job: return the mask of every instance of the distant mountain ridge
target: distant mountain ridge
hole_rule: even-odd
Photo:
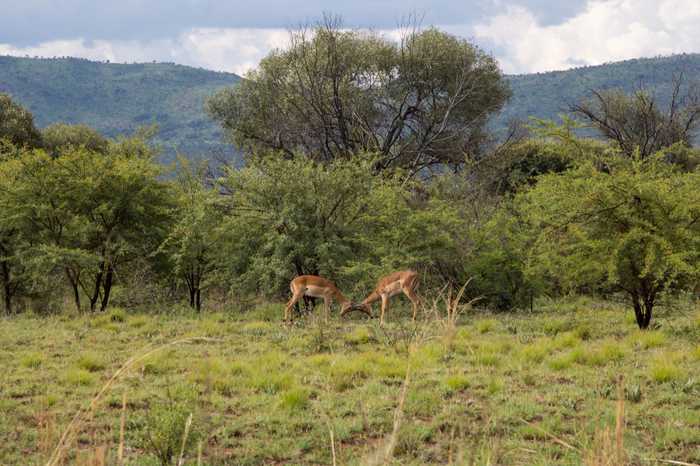
[[[241,79],[238,75],[167,63],[116,64],[73,58],[27,58],[0,56],[0,92],[9,93],[18,102],[33,112],[38,126],[43,127],[57,121],[88,124],[108,137],[128,132],[144,124],[157,123],[160,129],[158,140],[165,150],[162,160],[168,162],[179,151],[192,157],[206,157],[217,152],[233,153],[232,148],[222,143],[220,127],[208,118],[203,109],[205,98],[222,88],[233,85]],[[684,54],[665,57],[637,59],[554,72],[506,76],[513,91],[513,96],[501,113],[494,118],[492,125],[503,128],[512,119],[526,120],[531,117],[555,119],[572,103],[588,95],[591,89],[621,88],[629,92],[643,86],[655,91],[662,102],[669,97],[674,75],[682,71],[688,81],[700,80],[700,54]]]
[[[629,93],[642,88],[653,91],[662,104],[670,100],[674,78],[679,73],[683,73],[684,81],[688,83],[700,81],[700,54],[679,54],[663,57],[634,59],[593,66],[587,66],[561,71],[507,76],[513,93],[511,99],[497,118],[497,122],[501,125],[512,119],[525,119],[533,117],[557,120],[560,113],[567,113],[569,105],[589,96],[591,90],[619,88]]]
[[[169,63],[116,64],[73,58],[24,58],[0,56],[0,91],[10,94],[14,100],[26,107],[34,114],[36,125],[43,127],[55,122],[84,123],[111,137],[132,131],[140,126],[156,123],[160,126],[157,141],[164,149],[163,161],[173,160],[177,150],[193,157],[208,156],[212,151],[231,150],[222,143],[221,130],[203,111],[204,100],[219,89],[237,83],[241,78],[235,74],[218,72]]]

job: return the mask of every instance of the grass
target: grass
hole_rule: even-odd
[[[98,457],[113,465],[121,449],[126,465],[159,464],[153,438],[164,438],[176,446],[175,457],[179,457],[185,420],[192,418],[184,453],[185,464],[197,464],[200,446],[203,465],[243,464],[332,464],[361,465],[387,445],[392,445],[390,465],[499,464],[605,464],[602,452],[615,450],[620,375],[624,377],[624,449],[628,464],[653,465],[652,458],[700,464],[700,426],[696,416],[699,393],[700,349],[697,332],[677,330],[697,327],[697,313],[658,312],[659,329],[642,333],[627,322],[627,311],[609,303],[581,300],[571,303],[547,303],[546,309],[526,314],[471,311],[462,315],[446,339],[442,322],[423,320],[418,331],[406,336],[406,313],[397,307],[383,331],[372,320],[333,318],[321,337],[315,319],[301,319],[290,328],[282,326],[280,305],[266,305],[245,315],[201,314],[136,314],[120,310],[100,316],[16,317],[0,320],[0,332],[4,337],[0,360],[5,376],[0,379],[0,464],[45,464],[67,425],[80,409],[91,408],[81,419],[66,454],[66,465]],[[111,377],[128,359],[179,340],[139,361],[111,382]],[[176,388],[188,392],[175,417],[166,402]],[[111,383],[103,397],[91,405],[93,398],[105,383]],[[402,396],[409,365],[410,379]]]

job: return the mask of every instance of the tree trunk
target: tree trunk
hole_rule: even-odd
[[[2,273],[3,288],[4,308],[6,314],[12,314],[12,297],[13,293],[11,283],[11,275],[10,268],[7,261],[2,261],[2,265],[1,269]]]
[[[70,284],[73,290],[74,297],[74,301],[76,309],[79,314],[81,311],[80,295],[79,288],[78,274],[74,277],[71,272],[69,268],[66,268],[65,271]]]
[[[655,301],[655,291],[646,291],[642,297],[639,292],[636,291],[631,293],[636,320],[639,328],[643,330],[648,329],[652,318],[653,309]]]
[[[196,293],[196,310],[198,313],[201,312],[201,289],[197,288]]]
[[[113,282],[113,271],[114,273],[113,266],[109,265],[106,272],[103,287],[103,295],[101,305],[101,312],[103,312],[107,309],[109,302],[110,294]]]
[[[102,279],[104,271],[105,263],[104,260],[100,265],[99,271],[95,278],[95,284],[93,293],[90,299],[90,308],[91,312],[94,312],[96,307],[102,285]]]

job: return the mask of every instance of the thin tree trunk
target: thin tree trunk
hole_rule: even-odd
[[[105,277],[103,288],[103,294],[101,306],[101,311],[103,312],[107,309],[109,302],[110,294],[113,282],[113,271],[114,273],[113,266],[109,265],[106,272]]]
[[[104,260],[100,265],[99,271],[95,278],[95,284],[93,293],[90,299],[90,311],[94,313],[97,302],[99,298],[100,290],[102,286],[102,279],[104,271],[105,263]]]
[[[4,309],[7,314],[12,314],[12,297],[13,293],[11,283],[11,274],[10,269],[6,261],[2,261],[2,273],[4,300]]]
[[[198,313],[201,312],[201,289],[197,288],[196,293],[196,309]]]
[[[80,313],[81,309],[80,296],[79,287],[78,274],[74,277],[71,272],[69,268],[66,268],[65,271],[70,284],[73,290],[74,297],[74,301],[76,308],[77,312]]]

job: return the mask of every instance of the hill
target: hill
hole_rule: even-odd
[[[696,81],[700,79],[700,54],[682,54],[665,57],[635,59],[596,66],[582,67],[564,71],[507,76],[513,93],[508,104],[497,118],[496,123],[500,126],[513,119],[526,119],[531,116],[549,119],[557,119],[558,115],[567,111],[568,105],[590,95],[591,89],[601,89],[620,88],[627,92],[631,92],[641,87],[653,90],[662,103],[670,98],[674,76],[682,72],[687,81]]]
[[[217,72],[169,63],[115,64],[73,58],[41,59],[0,56],[0,92],[6,92],[33,112],[38,125],[42,127],[57,121],[88,124],[109,137],[131,131],[140,125],[156,123],[160,126],[159,141],[165,149],[163,161],[171,160],[177,150],[194,157],[210,156],[212,152],[232,151],[221,142],[221,130],[203,111],[204,100],[218,89],[235,84],[242,78],[234,74]],[[591,89],[621,88],[628,92],[644,86],[655,90],[662,101],[669,96],[674,75],[682,71],[689,80],[700,79],[700,54],[683,54],[674,56],[631,60],[554,72],[506,76],[514,93],[510,102],[494,120],[494,126],[503,128],[512,118],[526,120],[531,116],[554,119],[572,103],[588,95]]]
[[[114,64],[73,58],[39,59],[0,56],[0,92],[9,93],[17,101],[32,111],[38,126],[43,127],[55,122],[80,123],[88,124],[107,136],[113,137],[146,124],[157,123],[159,127],[158,142],[164,146],[163,161],[171,160],[178,150],[195,157],[223,149],[220,128],[209,119],[202,109],[205,98],[220,88],[234,84],[240,80],[240,76],[168,63]]]

